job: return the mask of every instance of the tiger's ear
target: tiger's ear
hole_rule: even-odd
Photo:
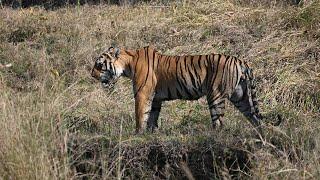
[[[108,50],[108,51],[113,57],[118,58],[119,58],[120,53],[120,49],[117,47],[110,47]]]
[[[114,56],[117,58],[119,58],[120,53],[120,49],[119,48],[115,48],[115,51]]]

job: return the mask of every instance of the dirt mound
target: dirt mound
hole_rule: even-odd
[[[223,144],[216,142],[211,139],[205,139],[202,143],[197,142],[185,143],[178,141],[167,141],[153,140],[141,143],[112,143],[110,140],[103,137],[100,137],[95,139],[85,140],[81,138],[72,138],[69,143],[69,147],[70,163],[78,175],[89,179],[102,177],[104,174],[108,177],[118,177],[120,172],[121,177],[126,177],[131,179],[138,178],[155,178],[165,179],[169,178],[178,179],[183,179],[192,177],[196,179],[209,179],[229,176],[233,178],[245,177],[250,174],[251,160],[251,156],[248,151],[235,147],[229,147]]]

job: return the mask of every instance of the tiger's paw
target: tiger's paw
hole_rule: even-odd
[[[147,132],[152,133],[152,134],[155,133],[159,132],[159,128],[156,126],[151,126],[153,127],[148,127],[147,130]]]
[[[135,135],[143,135],[144,133],[144,132],[143,128],[139,128],[141,129],[136,129]]]
[[[212,126],[214,130],[220,130],[223,126],[223,124],[221,120],[216,120],[216,121],[212,123]]]
[[[154,127],[151,132],[155,134],[159,133],[159,128],[158,127]]]

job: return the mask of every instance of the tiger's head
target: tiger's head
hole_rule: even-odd
[[[123,70],[122,63],[118,61],[120,54],[120,49],[115,47],[110,47],[105,51],[98,57],[95,60],[95,62],[91,72],[91,76],[98,80],[102,83],[103,87],[108,87],[109,85],[113,85],[123,72]]]

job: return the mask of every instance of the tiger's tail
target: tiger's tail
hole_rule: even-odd
[[[252,69],[248,68],[246,76],[247,76],[247,82],[248,96],[250,97],[251,94],[250,103],[251,109],[251,113],[255,115],[255,116],[261,120],[265,118],[261,115],[261,114],[258,107],[258,102],[256,92],[256,81],[252,71]],[[270,123],[274,126],[278,126],[283,122],[283,118],[282,115],[278,114],[277,113],[277,118],[276,122]]]
[[[260,112],[258,105],[258,101],[256,93],[256,81],[254,76],[253,73],[252,69],[248,68],[246,74],[247,72],[247,85],[248,93],[252,94],[251,95],[251,103],[250,101],[251,108],[251,112],[255,115],[260,119],[264,119],[263,118]]]
[[[261,120],[263,119],[263,118],[260,112],[258,105],[257,93],[256,88],[256,84],[252,69],[245,63],[245,68],[244,66],[243,72],[245,76],[247,88],[247,93],[250,107],[250,111],[252,115],[254,115]]]

